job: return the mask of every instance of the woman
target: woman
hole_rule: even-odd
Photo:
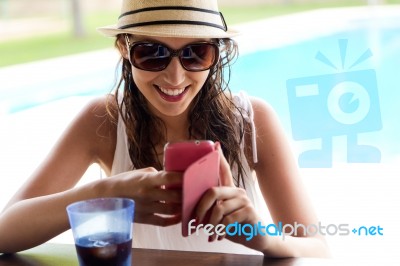
[[[281,257],[294,256],[326,256],[328,252],[323,237],[318,235],[310,236],[300,230],[296,236],[277,237],[259,234],[248,240],[242,235],[220,237],[214,234],[209,237],[205,234],[182,237],[180,232],[182,190],[168,188],[182,185],[182,174],[162,170],[163,148],[166,142],[200,139],[209,139],[217,142],[217,146],[221,153],[220,186],[212,188],[203,195],[195,210],[196,223],[216,225],[221,224],[256,224],[264,221],[256,207],[259,200],[266,202],[274,222],[290,225],[298,223],[306,225],[317,224],[317,219],[309,203],[299,180],[297,169],[274,112],[264,101],[241,94],[232,96],[227,87],[223,67],[228,67],[236,54],[236,45],[230,38],[238,33],[228,29],[215,1],[202,0],[170,1],[142,1],[124,0],[118,25],[101,28],[101,32],[108,36],[116,36],[116,45],[122,56],[121,80],[115,94],[93,101],[78,116],[68,128],[45,161],[9,202],[0,217],[0,252],[15,252],[41,244],[69,228],[68,220],[65,209],[68,204],[81,200],[99,197],[126,197],[134,199],[136,203],[133,245],[137,247],[243,253],[261,252],[267,256]],[[110,177],[78,187],[74,187],[91,163],[98,163]],[[257,193],[258,183],[262,193],[260,200]]]

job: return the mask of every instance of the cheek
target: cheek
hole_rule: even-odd
[[[197,85],[197,86],[202,87],[206,81],[208,77],[209,73],[209,69],[208,71],[196,72],[192,72],[190,76],[191,79],[196,81]]]
[[[152,81],[157,78],[157,74],[156,72],[152,72],[140,70],[135,68],[132,68],[132,77],[136,84],[139,88],[140,89],[147,85],[147,86],[151,85],[151,81]]]

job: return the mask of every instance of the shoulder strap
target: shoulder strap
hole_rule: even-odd
[[[253,162],[256,163],[258,162],[257,152],[256,135],[256,130],[254,122],[254,114],[252,105],[249,97],[245,91],[239,91],[239,93],[234,95],[233,98],[238,107],[241,107],[244,111],[243,116],[246,122],[250,124],[251,128],[251,135],[252,133],[251,140],[252,144]],[[244,148],[244,143],[242,143],[242,148]]]

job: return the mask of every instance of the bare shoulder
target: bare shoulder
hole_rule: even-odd
[[[263,112],[265,114],[271,112],[273,113],[274,111],[270,104],[268,103],[264,100],[260,98],[252,96],[249,96],[253,109],[255,113]]]
[[[116,131],[117,127],[118,111],[114,96],[110,95],[104,96],[91,100],[82,110],[71,125],[67,133],[71,134],[73,139],[80,143],[91,155],[93,161],[102,165],[107,169],[111,167],[116,143]]]
[[[111,98],[108,96],[93,100],[86,105],[69,125],[63,133],[48,155],[33,173],[29,179],[9,203],[10,204],[19,200],[59,192],[72,188],[82,176],[90,165],[94,163],[99,163],[108,174],[111,168],[114,155],[116,127],[107,112],[108,104]]]
[[[72,126],[77,126],[81,129],[81,133],[86,132],[91,133],[95,130],[97,137],[104,137],[110,134],[114,129],[117,122],[118,114],[116,105],[113,100],[113,96],[108,95],[106,96],[100,97],[92,100],[83,108],[76,118]]]
[[[104,117],[107,115],[111,115],[112,117],[116,117],[118,116],[117,105],[114,99],[114,95],[107,95],[93,99],[89,102],[88,103],[82,111],[80,115],[85,116],[91,117],[97,119]]]
[[[271,105],[264,100],[256,97],[250,97],[250,99],[252,106],[254,114],[254,120],[256,127],[258,131],[263,131],[279,130],[280,128],[280,122],[275,111]]]
[[[252,97],[250,98],[254,114],[254,120],[257,136],[257,152],[259,160],[258,165],[258,169],[265,172],[270,171],[277,166],[284,167],[293,168],[292,153],[285,131],[284,131],[278,116],[272,106],[260,98]]]

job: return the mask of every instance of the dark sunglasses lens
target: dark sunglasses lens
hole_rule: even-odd
[[[151,71],[160,71],[166,68],[169,63],[170,59],[170,54],[167,47],[154,43],[138,43],[133,46],[131,50],[131,61],[134,66],[140,69]]]
[[[205,43],[201,43],[199,44],[193,44],[186,47],[182,50],[181,55],[181,62],[185,69],[191,71],[200,71],[208,69],[213,66],[218,58],[218,47],[211,44]]]

